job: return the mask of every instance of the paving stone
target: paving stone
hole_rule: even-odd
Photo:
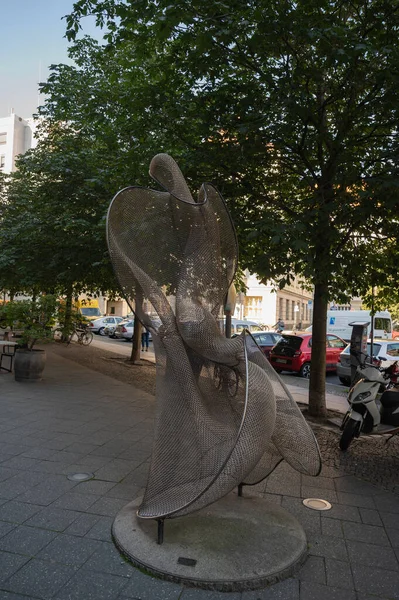
[[[308,581],[322,584],[326,584],[325,558],[317,556],[308,556],[308,557],[305,563],[298,572],[296,576],[300,581]]]
[[[89,531],[86,536],[90,538],[97,539],[105,541],[111,541],[111,532],[112,524],[114,519],[109,517],[100,517],[95,524]]]
[[[98,571],[126,577],[131,577],[135,569],[129,562],[127,562],[117,549],[113,543],[104,542],[100,542],[96,540],[90,540],[101,544],[95,552],[85,564],[85,569]]]
[[[398,496],[394,496],[393,494],[383,493],[375,497],[376,506],[378,509],[380,511],[398,514],[399,512],[399,500]]]
[[[383,524],[386,529],[399,529],[399,515],[394,513],[391,513],[380,511],[379,514],[382,520]]]
[[[37,513],[27,520],[25,524],[30,526],[59,531],[63,531],[80,516],[80,512],[50,507],[46,507],[46,508]]]
[[[103,516],[110,516],[114,517],[126,504],[126,500],[125,499],[105,497],[102,497],[99,499],[87,509],[87,513],[97,514]]]
[[[338,498],[335,490],[322,488],[306,486],[302,486],[301,490],[301,494],[302,498],[318,498],[326,500],[331,503],[334,504],[338,502]]]
[[[354,564],[352,566],[352,571],[355,584],[355,589],[360,592],[365,592],[366,594],[382,596],[394,600],[399,599],[399,571],[391,571],[384,569],[380,569],[376,567]]]
[[[241,600],[241,593],[228,593],[206,590],[197,589],[189,588],[183,588],[182,594],[179,598],[179,600]]]
[[[16,469],[12,469],[1,466],[0,467],[0,482],[6,481],[8,479],[18,474],[18,470]]]
[[[46,562],[33,559],[24,566],[15,574],[2,584],[4,588],[10,591],[28,595],[31,597],[37,597],[44,600],[50,600],[68,581],[76,571],[74,567]]]
[[[361,522],[360,512],[358,508],[353,506],[337,504],[334,504],[330,510],[321,512],[321,518],[328,518],[344,520],[356,522]]]
[[[4,581],[12,575],[22,567],[29,559],[29,557],[13,553],[5,552],[0,551],[0,583]]]
[[[42,529],[38,529],[21,525],[12,530],[12,531],[0,539],[0,549],[5,551],[17,553],[26,555],[33,556],[54,539],[57,535],[55,532]]]
[[[14,483],[13,478],[3,481],[0,488],[0,497],[11,500],[19,496],[26,491],[26,485],[22,482],[18,481]]]
[[[56,596],[56,600],[115,600],[120,597],[121,592],[127,584],[128,579],[109,574],[89,571],[87,571],[82,567],[70,580]],[[155,595],[151,600],[155,600]]]
[[[73,492],[68,492],[57,499],[51,506],[54,507],[68,509],[68,510],[85,511],[91,506],[98,500],[98,496],[91,494],[75,493],[75,487]]]
[[[10,532],[15,529],[16,526],[15,523],[12,523],[0,521],[0,538],[2,538],[8,534]]]
[[[0,600],[27,600],[27,596],[24,595],[24,596],[10,592],[4,591],[5,590],[0,590]]]
[[[341,561],[333,559],[326,558],[326,563],[327,585],[333,588],[341,588],[353,590],[354,586],[350,565],[348,561]]]
[[[316,487],[320,489],[324,489],[335,490],[334,484],[334,480],[332,478],[323,476],[323,474],[315,478],[314,477],[303,475],[301,477],[301,483],[303,487]]]
[[[63,532],[72,535],[81,536],[85,536],[96,524],[101,518],[96,515],[82,514]]]
[[[354,591],[331,587],[324,586],[316,583],[306,582],[302,582],[300,588],[300,600],[356,600],[356,595]]]
[[[321,528],[323,536],[329,536],[342,538],[344,537],[343,532],[342,525],[340,520],[334,519],[325,518],[321,520]]]
[[[383,528],[369,525],[347,522],[343,522],[342,524],[344,531],[344,535],[347,540],[352,540],[375,544],[382,546],[390,546],[390,543],[386,534]]]
[[[106,494],[107,497],[125,499],[127,502],[133,500],[141,495],[141,491],[143,488],[133,484],[118,483],[111,488]]]
[[[361,517],[363,523],[371,525],[380,526],[383,524],[381,520],[381,518],[377,510],[365,508],[359,508],[359,510]]]
[[[127,476],[132,470],[132,466],[130,461],[118,459],[108,463],[108,464],[101,468],[96,471],[96,478],[107,481],[115,482],[115,483],[119,482]]]
[[[49,505],[62,495],[71,489],[71,486],[66,482],[63,484],[60,483],[56,485],[40,485],[36,486],[30,490],[18,496],[18,501],[47,506]]]
[[[78,565],[84,564],[104,543],[104,542],[83,537],[61,534],[46,546],[37,556],[39,559],[58,562],[63,564]],[[98,564],[98,570],[102,570],[102,565]]]
[[[263,589],[245,592],[242,592],[242,600],[299,600],[299,581],[293,578],[289,578]]]
[[[351,563],[355,563],[393,570],[399,570],[399,564],[394,551],[390,548],[385,548],[383,549],[377,545],[371,544],[348,540],[347,545],[348,552]]]
[[[155,598],[158,600],[179,600],[183,587],[180,585],[157,579],[143,573],[139,570],[135,569],[125,588],[124,587],[122,596],[139,600],[154,600]]]
[[[308,509],[304,506],[301,498],[292,498],[284,496],[280,505],[296,517],[304,528],[306,533],[309,535],[321,535],[321,531],[320,512]]]
[[[6,503],[2,505],[1,512],[1,519],[4,521],[21,524],[29,518],[40,510],[42,510],[42,506],[35,505],[18,502],[13,500]]]
[[[345,542],[344,540],[336,537],[332,537],[317,535],[308,536],[309,555],[320,556],[339,560],[343,560],[347,558],[347,552]]]
[[[365,496],[356,494],[338,492],[337,497],[338,495],[338,502],[341,504],[373,509],[377,507],[376,506],[373,497],[369,496]]]
[[[116,487],[114,482],[105,481],[97,480],[91,480],[89,481],[80,483],[74,488],[74,492],[80,494],[91,494],[100,496],[104,495],[115,487]]]
[[[387,533],[390,541],[393,547],[395,548],[399,548],[399,530],[397,529],[387,529]]]

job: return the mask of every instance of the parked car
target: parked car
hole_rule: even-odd
[[[129,320],[131,321],[125,321],[121,322],[116,326],[115,331],[115,338],[120,339],[124,339],[127,341],[132,341],[133,334],[134,328],[134,320]]]
[[[269,357],[270,362],[277,372],[288,371],[298,373],[301,377],[309,378],[312,346],[312,333],[302,333],[297,335],[288,335],[284,334],[271,351]],[[326,334],[326,371],[336,371],[338,360],[341,353],[347,344],[344,340],[333,334]]]
[[[231,323],[231,336],[237,335],[241,334],[244,329],[248,329],[251,333],[254,332],[258,332],[263,331],[262,327],[258,323],[254,321],[240,320],[232,318]],[[225,333],[225,319],[218,319],[218,324],[220,329],[223,334]]]
[[[389,340],[382,340],[378,339],[373,341],[373,364],[379,364],[383,367],[387,367],[395,361],[399,359],[399,339]],[[342,384],[346,385],[350,385],[351,381],[350,348],[350,344],[348,344],[346,348],[341,352],[337,366],[337,374]],[[367,351],[369,358],[371,351],[371,340],[368,340],[367,345]]]
[[[260,348],[268,359],[270,354],[271,349],[275,346],[282,336],[275,332],[267,332],[256,332],[252,333],[252,337],[253,337]]]
[[[93,333],[101,335],[105,335],[104,331],[106,326],[111,325],[116,325],[124,319],[122,317],[114,316],[106,316],[95,320],[89,323],[89,328]]]

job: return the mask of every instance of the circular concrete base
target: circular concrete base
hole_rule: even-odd
[[[119,512],[113,524],[113,537],[118,548],[133,564],[163,579],[206,589],[225,591],[240,591],[262,587],[290,576],[306,557],[307,542],[303,528],[293,516],[280,507],[261,498],[230,494],[224,498],[200,511],[180,518],[165,520],[163,544],[157,545],[157,521],[137,518],[136,512],[141,500],[137,499],[126,506]]]

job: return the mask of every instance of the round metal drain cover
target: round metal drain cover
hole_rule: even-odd
[[[332,505],[327,501],[322,499],[312,498],[308,498],[303,500],[303,504],[307,507],[311,509],[321,511],[328,510],[332,508]]]
[[[94,474],[92,473],[71,473],[67,475],[67,479],[73,481],[77,482],[81,482],[89,480],[94,478]]]

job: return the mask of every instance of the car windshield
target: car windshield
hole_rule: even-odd
[[[380,351],[381,347],[381,344],[377,343],[373,343],[373,355],[376,356],[377,356]],[[367,345],[367,352],[368,356],[370,356],[371,350],[371,343],[368,342]],[[350,354],[350,344],[348,344],[348,345],[343,352],[345,354]]]
[[[279,340],[274,348],[276,352],[280,349],[284,347],[290,347],[296,349],[294,350],[298,350],[302,344],[303,338],[299,336],[291,336],[283,335],[281,339]]]
[[[81,308],[80,310],[82,315],[85,316],[96,316],[101,317],[101,313],[99,308]]]

